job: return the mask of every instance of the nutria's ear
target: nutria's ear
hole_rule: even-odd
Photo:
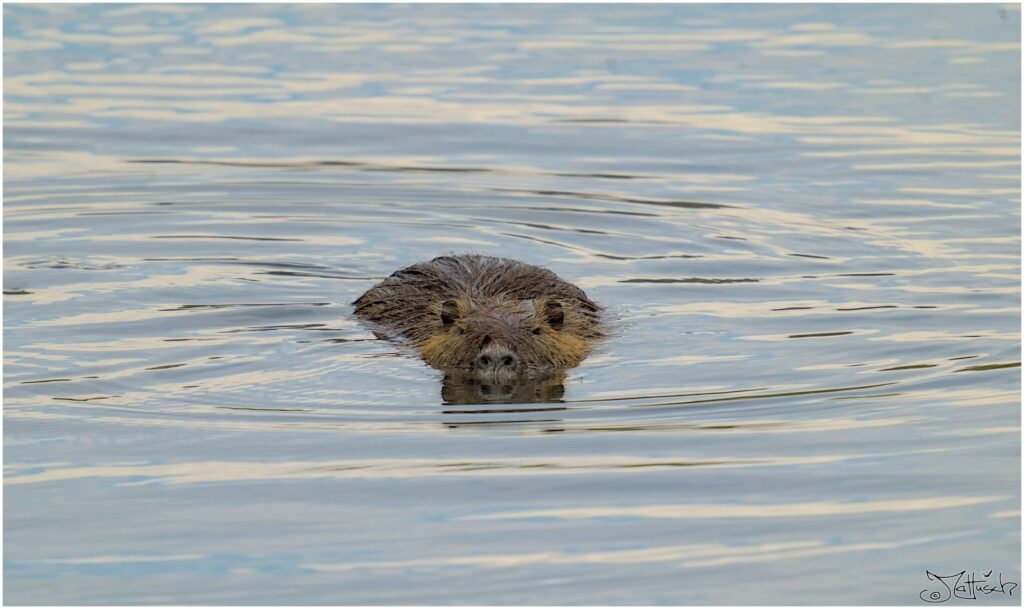
[[[447,330],[459,317],[459,311],[456,301],[449,300],[442,303],[440,310],[440,316],[443,328]]]
[[[564,310],[560,301],[550,299],[543,302],[543,319],[550,327],[556,330],[561,330],[564,324]]]

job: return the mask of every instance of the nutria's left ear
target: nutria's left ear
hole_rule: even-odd
[[[440,316],[444,330],[447,330],[459,317],[459,310],[456,302],[451,300],[441,303]]]
[[[543,318],[550,327],[556,330],[561,330],[564,324],[564,310],[561,302],[553,299],[550,299],[543,302]]]

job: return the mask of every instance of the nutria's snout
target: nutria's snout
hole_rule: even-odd
[[[473,371],[478,378],[485,379],[507,379],[517,376],[521,373],[520,358],[510,349],[502,345],[492,343],[480,351],[480,352],[473,362]]]

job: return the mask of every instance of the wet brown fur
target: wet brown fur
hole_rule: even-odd
[[[408,340],[428,364],[442,370],[468,369],[480,353],[506,349],[517,357],[516,375],[531,376],[576,366],[588,355],[595,342],[604,336],[600,321],[600,308],[579,288],[562,280],[549,270],[509,259],[474,255],[440,257],[399,270],[354,301],[356,315]]]

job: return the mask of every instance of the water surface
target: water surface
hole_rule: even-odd
[[[4,314],[5,602],[20,604],[394,604],[917,603],[931,572],[992,571],[1020,582],[1020,13],[1014,5],[711,6],[7,5],[5,11]],[[445,394],[441,375],[356,323],[349,302],[397,268],[452,251],[504,255],[551,268],[608,308],[617,333],[554,391],[489,405]],[[1019,603],[1019,591],[978,601]]]

